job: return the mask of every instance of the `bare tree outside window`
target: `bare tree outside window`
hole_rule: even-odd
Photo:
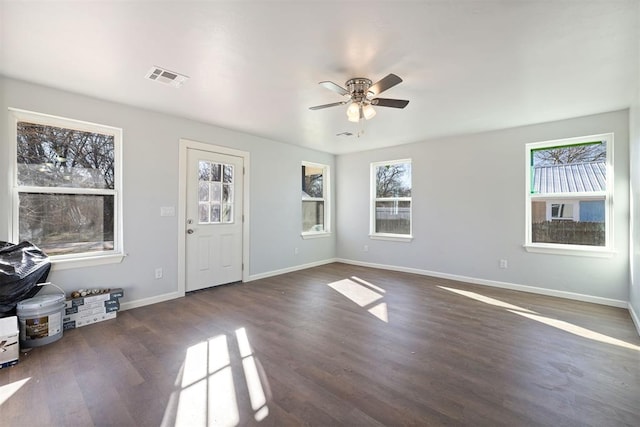
[[[585,163],[589,162],[602,161],[606,161],[606,145],[600,142],[586,144],[563,146],[550,148],[533,150],[533,166],[545,166],[563,164]]]
[[[374,233],[406,235],[411,235],[411,161],[398,161],[400,162],[379,163],[373,165],[375,178],[375,201],[374,205],[375,213]]]
[[[59,127],[42,124],[19,121],[17,125],[17,178],[19,205],[19,240],[28,240],[39,246],[49,255],[57,255],[114,250],[115,217],[114,191],[115,187],[115,143],[113,135]]]

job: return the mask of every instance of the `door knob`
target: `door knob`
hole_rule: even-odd
[[[192,229],[187,229],[187,234],[193,234],[194,232],[194,230]]]

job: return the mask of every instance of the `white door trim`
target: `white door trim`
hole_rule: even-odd
[[[187,182],[188,165],[187,164],[187,153],[189,149],[194,149],[239,157],[243,158],[244,169],[243,192],[243,216],[244,220],[242,229],[243,239],[242,261],[243,265],[242,276],[242,282],[249,281],[250,264],[249,262],[250,246],[249,248],[250,200],[250,153],[245,151],[238,150],[227,147],[209,144],[181,138],[179,142],[179,181],[178,204],[178,292],[180,296],[184,296],[186,287],[186,204]]]

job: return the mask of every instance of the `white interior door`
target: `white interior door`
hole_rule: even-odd
[[[243,158],[234,156],[188,148],[187,154],[186,229],[186,281],[185,288],[186,292],[242,280],[243,226]]]

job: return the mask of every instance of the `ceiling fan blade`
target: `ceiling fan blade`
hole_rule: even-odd
[[[344,88],[331,81],[321,81],[323,82],[319,82],[319,84],[328,89],[338,93],[338,94],[343,95],[347,95],[349,92]]]
[[[400,77],[394,74],[390,74],[385,77],[371,86],[369,89],[370,92],[373,92],[374,95],[378,95],[384,91],[387,90],[403,81]]]
[[[409,100],[392,99],[384,98],[375,98],[371,100],[371,104],[377,106],[387,107],[400,108],[404,108],[409,102]]]
[[[343,105],[347,102],[345,101],[340,101],[342,102],[337,102],[333,103],[320,105],[311,107],[308,108],[311,110],[317,110],[332,107],[336,106]]]

